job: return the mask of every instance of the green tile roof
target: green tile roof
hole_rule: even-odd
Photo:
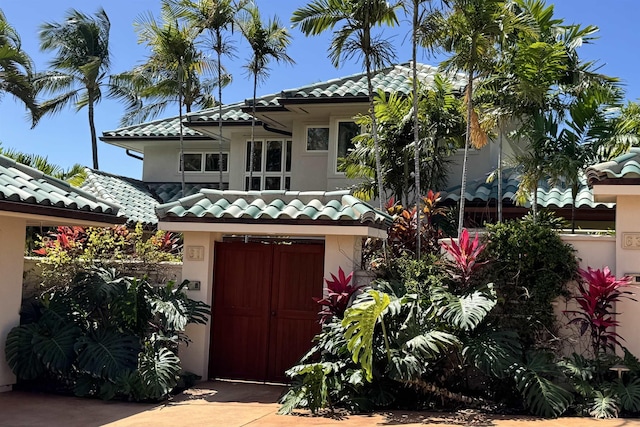
[[[572,203],[571,188],[563,184],[552,186],[545,180],[541,180],[538,189],[538,204],[543,207],[550,208],[559,208],[570,207]],[[488,183],[485,177],[467,183],[465,195],[465,201],[480,203],[498,199],[497,179]],[[516,169],[510,168],[504,170],[502,176],[503,183],[502,187],[503,195],[503,201],[510,203],[515,201],[515,195],[519,185],[521,173]],[[595,202],[592,193],[583,176],[576,199],[576,208],[612,208],[616,204]],[[460,184],[442,192],[442,200],[459,201],[460,197]],[[529,207],[531,203],[527,202],[524,206]]]
[[[257,99],[255,104],[259,107],[280,107],[289,100],[335,99],[356,97],[360,98],[368,96],[366,73],[359,73],[350,76],[312,84],[283,91],[279,94],[266,95]],[[103,139],[126,138],[160,138],[177,137],[179,133],[179,117],[168,118],[103,132]],[[412,74],[411,63],[401,64],[378,71],[375,75],[372,82],[376,91],[381,89],[388,93],[397,92],[408,94],[412,89],[410,81]],[[227,123],[243,123],[251,120],[251,115],[243,110],[249,108],[251,100],[240,102],[223,106],[222,118]],[[190,123],[194,124],[206,122],[218,121],[219,113],[218,106],[187,115],[186,120]],[[418,79],[425,84],[432,84],[434,76],[438,73],[438,68],[424,64],[418,64]],[[186,126],[182,128],[186,137],[210,138],[201,133]],[[454,86],[462,87],[465,83],[463,74],[453,74]]]
[[[632,147],[628,152],[609,161],[600,163],[587,168],[586,174],[589,185],[593,185],[606,179],[615,179],[640,178],[640,147]]]
[[[108,201],[102,200],[89,193],[67,183],[44,174],[37,170],[18,163],[4,156],[0,156],[0,210],[10,209],[8,205],[2,202],[14,202],[13,209],[19,210],[21,206],[26,211],[29,207],[43,210],[39,214],[61,217],[79,218],[78,213],[85,214],[86,219],[90,219],[91,215],[99,214],[102,218],[94,220],[107,221],[111,217],[111,222],[117,223],[118,206]]]
[[[269,191],[255,191],[245,192],[202,189],[199,193],[157,207],[156,211],[159,219],[188,221],[192,219],[206,219],[212,222],[239,221],[250,223],[256,222],[269,223],[300,221],[308,221],[319,224],[336,223],[359,225],[363,224],[381,228],[389,226],[393,219],[385,213],[381,213],[368,204],[354,197],[347,191],[323,192]]]
[[[157,198],[142,181],[106,173],[101,171],[85,168],[87,176],[81,188],[103,199],[120,206],[119,215],[125,217],[129,225],[135,224],[139,222],[145,225],[152,225],[157,224],[157,218],[155,212],[155,208],[160,202]]]
[[[181,183],[172,182],[168,183],[146,183],[146,185],[151,192],[163,203],[171,202],[177,200],[182,197],[181,192]],[[202,189],[219,189],[219,183],[185,183],[185,196],[189,196],[197,193]]]

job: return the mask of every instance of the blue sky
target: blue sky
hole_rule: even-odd
[[[113,0],[102,2],[91,0],[30,0],[29,2],[7,1],[0,3],[0,8],[22,37],[23,47],[32,57],[38,71],[45,71],[49,55],[39,52],[37,32],[40,24],[46,21],[61,21],[68,9],[75,8],[86,13],[94,13],[102,4],[111,20],[112,73],[126,71],[144,60],[148,52],[144,46],[138,44],[132,22],[146,11],[158,12],[160,0]],[[556,4],[556,16],[565,18],[566,22],[597,25],[600,29],[599,40],[582,48],[581,56],[602,65],[601,72],[621,78],[625,85],[628,99],[635,100],[640,97],[640,59],[636,51],[640,43],[640,33],[635,29],[640,12],[640,3],[635,0],[557,0]],[[57,115],[43,118],[36,128],[31,129],[23,106],[6,96],[0,99],[0,141],[5,148],[15,148],[24,152],[46,155],[51,162],[67,167],[75,163],[91,165],[90,139],[86,109],[76,113],[72,108]],[[306,38],[296,29],[292,29],[293,40],[289,53],[297,63],[292,66],[273,64],[270,77],[258,89],[259,94],[273,93],[303,85],[360,72],[362,67],[356,62],[346,63],[339,69],[335,69],[327,58],[329,35]],[[237,32],[233,37],[236,41],[237,57],[225,63],[233,76],[233,82],[223,93],[223,102],[236,102],[251,97],[251,83],[242,68],[249,55],[247,47]],[[140,179],[142,169],[141,162],[127,157],[124,150],[99,142],[100,168],[105,171]],[[104,99],[96,108],[96,127],[100,136],[103,131],[116,129],[124,107],[116,101]],[[256,0],[264,16],[278,15],[287,26],[293,10],[305,4],[306,0]],[[398,52],[398,62],[410,60],[410,41],[407,36],[410,27],[404,22],[398,29],[385,29],[385,34],[391,37]],[[164,116],[177,115],[177,106],[175,112],[167,110]],[[428,58],[421,58],[421,62],[438,63]]]

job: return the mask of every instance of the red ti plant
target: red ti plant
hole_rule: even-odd
[[[442,246],[451,258],[448,270],[455,280],[459,281],[462,288],[467,287],[470,282],[472,275],[481,267],[485,265],[488,261],[478,261],[479,257],[487,245],[481,244],[477,232],[473,240],[470,239],[467,229],[463,229],[457,244],[453,239],[450,245],[442,241]]]
[[[323,298],[314,298],[314,300],[322,306],[323,310],[319,313],[321,316],[320,323],[324,323],[334,316],[342,318],[352,295],[361,287],[350,284],[353,276],[353,271],[347,277],[340,266],[338,272],[338,277],[331,273],[331,280],[325,279],[327,286],[325,290],[327,296]]]
[[[624,339],[614,331],[619,324],[615,317],[614,304],[624,298],[631,299],[632,292],[625,290],[630,284],[631,278],[626,276],[620,279],[616,279],[607,266],[602,270],[588,267],[588,270],[579,269],[581,279],[578,284],[580,294],[574,297],[581,310],[566,310],[565,314],[575,317],[568,324],[579,324],[581,336],[589,331],[593,355],[597,356],[601,351],[614,350],[616,346],[621,346],[620,341]]]
[[[45,256],[47,253],[47,249],[54,247],[57,245],[66,252],[69,252],[82,246],[87,241],[87,235],[85,229],[79,226],[58,226],[55,232],[48,233],[47,240],[43,239],[44,245],[40,248],[33,251],[35,254]]]

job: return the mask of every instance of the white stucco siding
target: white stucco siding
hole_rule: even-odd
[[[2,216],[0,213],[0,272],[2,279],[0,286],[0,391],[7,391],[16,380],[7,363],[4,352],[7,335],[11,329],[19,324],[19,313],[21,304],[22,292],[23,264],[24,252],[26,219]]]

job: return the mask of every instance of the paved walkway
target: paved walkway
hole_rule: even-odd
[[[600,421],[583,418],[564,418],[553,420],[540,420],[530,417],[491,417],[471,412],[452,414],[434,414],[396,411],[365,416],[350,416],[339,419],[332,419],[305,415],[293,416],[282,416],[275,414],[278,408],[277,399],[283,391],[282,387],[276,386],[220,382],[207,382],[178,396],[168,403],[159,405],[112,402],[61,396],[16,392],[0,393],[0,426],[23,427],[31,426],[68,427],[118,426],[122,427],[165,426],[267,427],[322,426],[358,427],[385,426],[420,426],[429,425],[441,427],[480,426],[511,427],[640,427],[640,420],[621,419]]]

